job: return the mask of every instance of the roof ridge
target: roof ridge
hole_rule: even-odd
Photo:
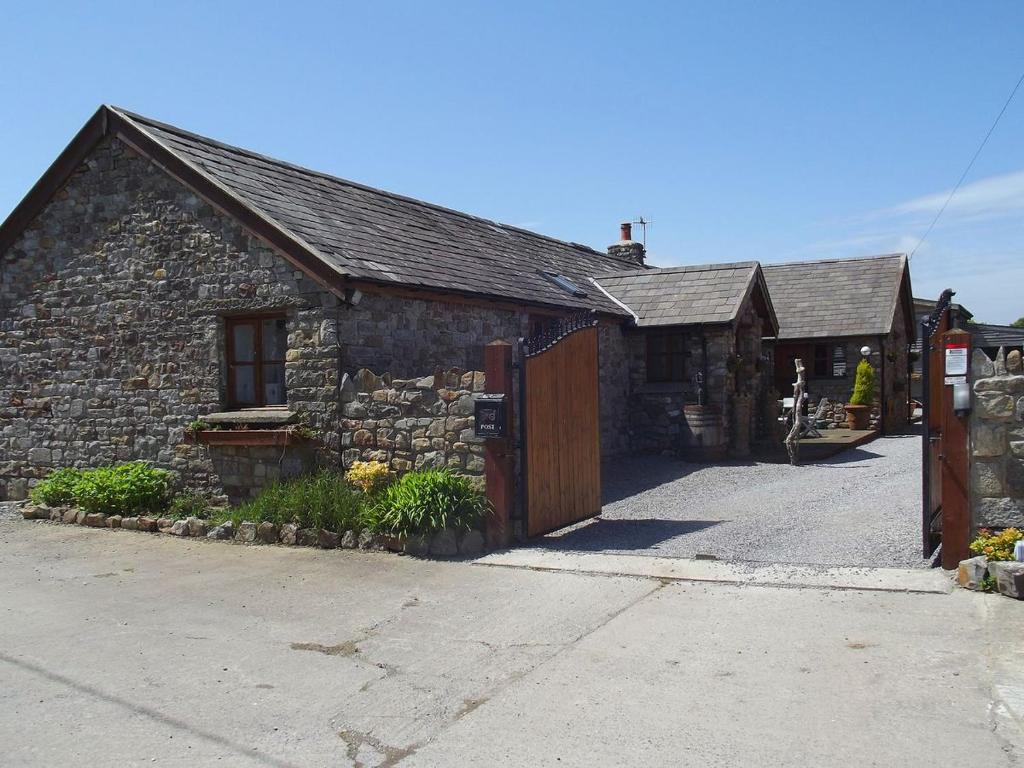
[[[756,261],[744,261],[742,262],[730,262],[688,265],[676,265],[668,267],[650,267],[606,273],[595,276],[598,280],[606,278],[632,275],[661,274],[681,272],[688,272],[707,271],[721,269],[753,269],[761,265]]]
[[[420,199],[364,184],[227,143],[112,105],[106,105],[110,109],[146,126],[150,126],[219,148],[223,150],[261,160],[338,183],[398,200],[455,215],[478,222],[521,233],[536,238],[581,250],[620,263],[630,263],[627,258],[615,256],[587,245],[565,240],[448,207]]]
[[[812,264],[839,263],[888,259],[897,258],[901,257],[906,258],[906,254],[902,252],[892,252],[888,253],[865,256],[848,257],[844,258],[840,257],[823,259],[796,261],[767,263],[762,265],[766,268],[775,267],[798,266]]]

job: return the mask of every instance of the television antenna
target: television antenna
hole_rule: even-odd
[[[633,225],[637,225],[641,227],[642,233],[642,244],[646,250],[646,244],[647,226],[651,223],[648,219],[647,221],[643,216],[639,216],[637,219],[631,222]]]

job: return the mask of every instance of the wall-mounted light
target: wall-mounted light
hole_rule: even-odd
[[[971,398],[970,385],[966,381],[953,384],[953,408],[956,415],[961,418],[966,416],[971,411]]]
[[[872,350],[870,346],[864,345],[866,346],[861,347],[860,351],[863,357],[868,357],[872,354]]]

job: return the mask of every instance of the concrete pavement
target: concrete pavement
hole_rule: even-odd
[[[182,765],[295,766],[893,765],[976,764],[1008,767],[1019,762],[1024,704],[1023,606],[1006,598],[965,593],[918,594],[705,583],[421,561],[381,554],[237,545],[19,521],[0,521],[0,761],[6,766]]]

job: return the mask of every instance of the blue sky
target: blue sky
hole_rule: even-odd
[[[0,26],[0,217],[12,209],[100,102],[112,103],[235,144],[341,176],[600,248],[617,238],[618,222],[643,214],[649,221],[649,258],[658,265],[756,259],[765,263],[911,250],[959,175],[1024,68],[1024,4],[1011,2],[859,2],[754,3],[350,3],[9,3]],[[933,297],[949,285],[981,321],[1008,322],[1024,314],[1024,93],[1019,93],[945,216],[911,262],[915,294]]]

